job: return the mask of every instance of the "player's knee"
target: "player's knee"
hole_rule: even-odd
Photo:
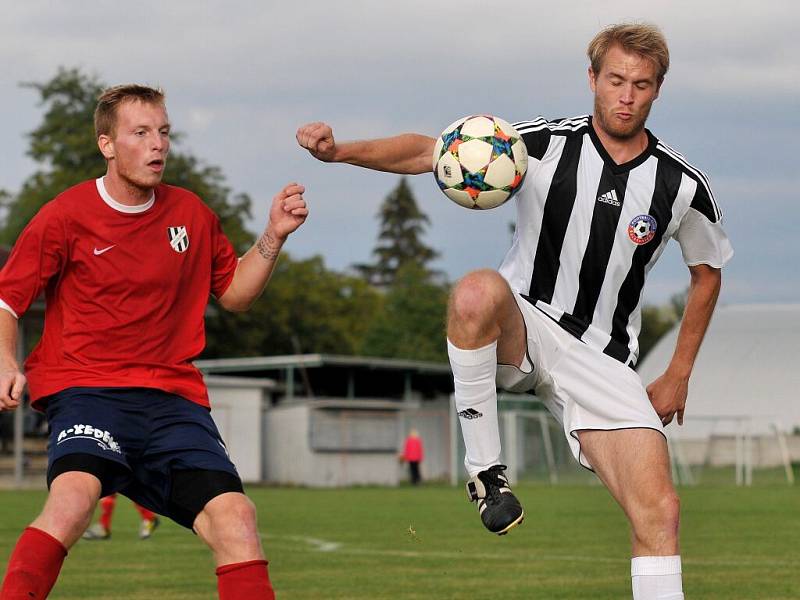
[[[680,517],[680,500],[677,494],[673,492],[662,497],[659,503],[659,508],[660,520],[664,528],[668,530],[673,531],[677,534]]]
[[[258,544],[258,536],[255,504],[243,494],[229,493],[218,497],[209,502],[203,512],[208,519],[209,541],[213,546],[225,547],[245,545],[250,546]]]
[[[58,476],[52,483],[45,509],[52,514],[58,514],[64,521],[75,522],[90,518],[93,512],[100,494],[100,482],[91,474],[80,472],[69,472]]]
[[[508,285],[496,271],[485,269],[469,273],[458,282],[452,291],[449,306],[449,312],[450,320],[463,324],[470,323],[481,325],[497,318],[497,308],[508,294]]]
[[[77,472],[70,472],[58,476],[51,485],[50,492],[43,510],[31,525],[43,530],[55,537],[68,547],[75,543],[88,525],[90,521],[100,493],[100,485],[98,480],[89,474]]]
[[[636,537],[644,544],[657,546],[677,540],[679,526],[680,512],[680,499],[674,491],[651,498],[640,507],[632,523]]]
[[[254,504],[247,496],[239,495],[229,508],[229,518],[239,525],[239,527],[243,532],[247,532],[254,535],[257,527],[256,522],[256,509]]]

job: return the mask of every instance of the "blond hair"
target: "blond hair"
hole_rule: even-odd
[[[587,52],[591,67],[595,74],[599,73],[608,50],[616,44],[620,45],[625,51],[637,54],[652,62],[656,66],[658,84],[662,82],[669,68],[669,52],[666,40],[659,28],[654,25],[646,23],[626,23],[611,25],[599,32],[589,44]]]
[[[164,105],[165,101],[165,95],[162,89],[135,84],[126,84],[107,88],[98,98],[98,102],[94,114],[94,122],[96,137],[103,135],[112,136],[116,128],[118,108],[122,103],[130,101],[137,101],[149,104]]]

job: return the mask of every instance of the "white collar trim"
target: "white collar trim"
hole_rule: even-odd
[[[128,205],[122,204],[115,200],[107,191],[104,182],[104,177],[100,177],[96,179],[96,187],[99,194],[105,203],[113,209],[123,213],[135,214],[145,212],[153,206],[155,200],[155,196],[154,192],[146,203],[138,205]]]

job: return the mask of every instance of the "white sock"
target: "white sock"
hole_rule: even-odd
[[[632,558],[631,565],[633,600],[684,600],[684,595],[682,591],[681,560],[679,555],[672,556],[645,556]]]
[[[465,446],[465,467],[471,477],[491,466],[499,463],[501,450],[497,412],[496,378],[497,360],[496,352],[497,346],[496,342],[481,348],[469,350],[457,348],[448,339],[448,352],[451,368],[454,376],[455,402]]]

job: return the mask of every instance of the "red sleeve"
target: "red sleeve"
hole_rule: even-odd
[[[7,262],[0,273],[0,300],[4,301],[20,317],[26,312],[32,303],[40,294],[51,278],[59,273],[66,261],[67,243],[64,223],[54,204],[48,202],[32,219],[17,239]]]
[[[220,298],[225,292],[233,279],[238,262],[238,258],[232,244],[224,233],[219,220],[215,215],[212,227],[212,236],[213,260],[211,278],[211,289],[212,293],[216,298]]]

